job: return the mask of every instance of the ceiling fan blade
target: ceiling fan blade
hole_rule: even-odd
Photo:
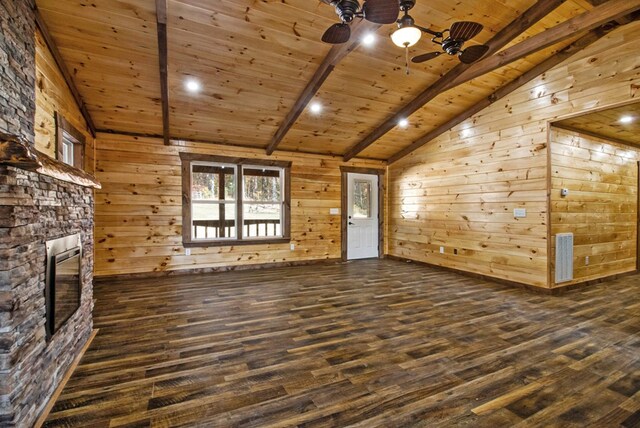
[[[469,47],[464,50],[459,54],[459,58],[461,62],[466,64],[470,64],[480,59],[486,54],[489,49],[489,47],[485,45],[474,45]]]
[[[449,31],[449,37],[454,40],[459,41],[467,41],[471,39],[481,32],[484,26],[476,22],[466,21],[461,21],[459,22],[455,22],[451,27]]]
[[[362,10],[364,13],[364,18],[369,21],[380,24],[390,24],[396,22],[400,11],[398,0],[366,0],[362,6]]]
[[[414,63],[420,63],[425,62],[434,58],[438,57],[443,52],[430,52],[432,53],[428,53],[420,55],[413,57],[411,61]]]
[[[325,32],[322,37],[322,41],[326,43],[333,44],[339,44],[347,42],[350,38],[351,32],[349,25],[344,23],[337,23],[328,28]]]

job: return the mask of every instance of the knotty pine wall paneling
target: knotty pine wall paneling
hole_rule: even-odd
[[[85,153],[85,171],[93,174],[95,163],[94,140],[88,130],[87,125],[77,104],[39,30],[35,32],[36,48],[36,102],[35,125],[35,142],[37,150],[53,158],[56,158],[56,124],[55,117],[56,111],[60,114],[75,127],[86,136]]]
[[[226,268],[241,265],[305,261],[341,258],[340,215],[330,215],[330,208],[341,208],[341,165],[364,167],[384,168],[384,163],[376,161],[355,161],[344,163],[337,157],[290,153],[273,155],[270,159],[292,161],[291,174],[291,235],[295,250],[290,250],[290,243],[192,248],[191,255],[186,257],[181,238],[181,165],[179,155],[181,151],[261,159],[267,158],[262,149],[243,148],[201,143],[183,143],[166,147],[161,139],[142,138],[111,134],[97,134],[96,175],[103,185],[96,193],[96,275],[100,276],[194,269]]]
[[[548,122],[591,110],[629,102],[635,96],[631,86],[640,84],[640,58],[637,54],[637,41],[640,37],[640,22],[634,22],[614,31],[568,60],[389,167],[389,254],[401,257],[546,288],[550,287],[548,238],[549,226],[548,197]],[[528,217],[516,219],[513,214],[513,208],[526,208]]]
[[[602,139],[552,127],[550,135],[552,181],[551,196],[551,279],[555,280],[555,234],[570,232],[574,234],[574,281],[553,285],[563,286],[636,270],[637,254],[638,194],[638,161],[640,157],[640,149],[618,144]],[[565,187],[570,193],[563,197],[560,191]]]

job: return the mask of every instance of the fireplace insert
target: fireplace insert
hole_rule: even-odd
[[[81,291],[81,267],[82,253],[79,234],[76,234],[46,242],[47,264],[45,278],[46,324],[46,336],[48,341],[75,312],[80,307]]]

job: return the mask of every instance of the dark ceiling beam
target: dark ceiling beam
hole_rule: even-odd
[[[43,19],[37,7],[36,6],[35,11],[36,24],[43,36],[44,40],[52,55],[56,64],[62,75],[80,111],[93,138],[96,136],[96,128],[92,119],[67,67],[54,41],[49,32],[48,28]]]
[[[163,139],[165,145],[170,145],[169,101],[168,98],[168,56],[167,52],[168,48],[167,35],[167,0],[156,0],[156,12],[157,34],[159,62],[162,113],[163,131]]]
[[[445,90],[448,84],[469,68],[469,64],[460,63],[452,69],[403,107],[396,113],[380,125],[365,138],[350,148],[343,156],[344,161],[348,161],[360,153],[392,129],[397,126],[398,121],[408,117]],[[565,2],[565,0],[539,0],[532,6],[509,24],[488,41],[489,50],[485,57],[493,55],[549,13]]]
[[[267,146],[266,151],[267,155],[271,155],[276,149],[287,133],[323,84],[332,72],[335,66],[347,55],[358,47],[360,43],[361,37],[364,33],[376,30],[382,25],[363,20],[352,24],[352,35],[349,42],[333,46],[320,65],[301,93],[291,109],[280,124],[278,129]]]
[[[469,118],[483,110],[525,84],[549,70],[596,41],[614,27],[608,27],[606,31],[598,29],[593,30],[570,45],[561,50],[512,81],[500,88],[489,96],[455,117],[427,133],[408,146],[391,156],[388,160],[389,164],[396,162]]]
[[[592,30],[605,24],[627,16],[640,9],[640,0],[611,0],[587,12],[583,13],[529,38],[492,56],[473,64],[463,73],[449,83],[445,90],[447,90],[502,67],[520,59],[570,38],[577,34]]]

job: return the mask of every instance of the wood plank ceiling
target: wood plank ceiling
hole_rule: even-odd
[[[260,148],[266,147],[331,48],[320,41],[321,34],[338,19],[332,8],[318,0],[259,1],[251,0],[167,0],[169,137]],[[38,7],[98,130],[146,135],[163,136],[162,103],[156,21],[156,2],[152,0],[37,0]],[[374,47],[359,46],[338,63],[313,98],[324,106],[322,114],[314,115],[305,108],[279,143],[277,150],[343,155],[422,91],[459,63],[457,59],[443,55],[425,64],[412,64],[410,75],[405,75],[403,50],[393,45],[388,36],[396,26],[386,24],[377,30],[377,41]],[[442,93],[409,117],[409,128],[393,128],[358,155],[364,158],[387,159],[442,123],[459,114],[577,39],[581,34],[576,34],[566,40]],[[420,25],[440,30],[459,20],[475,20],[486,27],[472,42],[484,43],[537,2],[533,0],[462,0],[454,2],[442,0],[418,0],[411,14]],[[510,46],[592,9],[591,3],[585,0],[568,0],[511,42]],[[416,54],[434,50],[427,36],[410,51]],[[185,82],[192,77],[202,85],[202,91],[194,95],[185,89]]]
[[[636,146],[640,146],[640,103],[632,104],[587,114],[572,118],[565,119],[554,123],[555,126],[588,134],[619,142]]]

